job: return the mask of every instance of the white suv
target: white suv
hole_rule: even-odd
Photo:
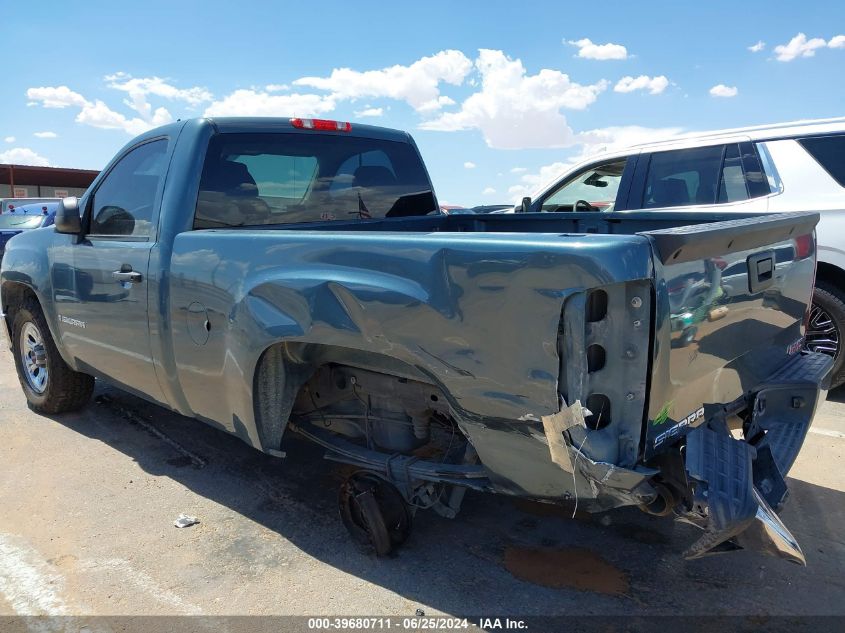
[[[818,263],[813,306],[805,342],[809,349],[829,354],[836,359],[832,373],[832,387],[845,383],[845,354],[842,349],[845,338],[845,121],[844,117],[706,133],[640,145],[598,155],[577,165],[524,201],[516,211],[575,211],[628,212],[645,210],[743,212],[820,211],[821,219],[817,229]]]

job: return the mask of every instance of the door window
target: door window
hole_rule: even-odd
[[[713,204],[716,199],[720,167],[722,161],[723,145],[652,153],[646,180],[642,208],[674,207],[698,204]]]
[[[576,202],[583,201],[588,203],[593,207],[605,211],[612,211],[625,167],[628,159],[623,158],[605,163],[590,166],[569,179],[558,189],[549,195],[542,203],[542,211],[574,211]],[[579,206],[578,210],[587,210],[586,206]]]
[[[721,180],[718,199],[718,203],[723,203],[741,201],[749,198],[738,145],[734,144],[726,146],[721,173]]]
[[[758,156],[750,142],[657,152],[651,155],[643,193],[642,208],[659,208],[730,203],[742,201],[766,195],[772,192]]]
[[[111,170],[94,193],[92,204],[92,217],[89,235],[150,237],[151,233],[155,200],[166,170],[167,139],[160,139],[137,146],[124,156]]]

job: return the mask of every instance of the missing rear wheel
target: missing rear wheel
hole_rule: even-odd
[[[350,476],[342,485],[339,492],[339,503],[341,518],[348,531],[361,546],[373,549],[378,556],[385,556],[408,539],[412,525],[412,518],[407,505],[399,491],[390,483],[372,472],[360,471]]]

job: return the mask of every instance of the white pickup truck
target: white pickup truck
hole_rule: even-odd
[[[821,220],[817,228],[818,261],[812,310],[806,333],[806,348],[835,357],[830,388],[845,384],[845,355],[842,350],[845,333],[845,117],[701,133],[597,154],[563,173],[518,206],[515,211],[589,211],[623,213],[658,210],[668,212],[709,211],[724,213],[821,211]],[[723,279],[745,271],[723,270]]]

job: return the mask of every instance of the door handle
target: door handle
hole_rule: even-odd
[[[133,271],[130,265],[123,265],[119,271],[113,271],[112,276],[115,281],[123,283],[139,283],[144,279],[141,273]]]

